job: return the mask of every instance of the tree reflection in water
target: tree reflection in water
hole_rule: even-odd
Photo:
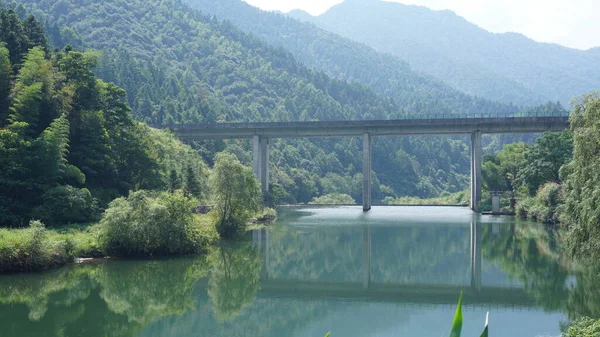
[[[0,322],[2,336],[136,336],[143,332],[184,330],[191,327],[217,333],[223,329],[239,335],[253,331],[268,336],[273,328],[300,331],[308,324],[317,320],[327,312],[340,310],[340,302],[305,302],[301,299],[286,300],[287,312],[266,299],[255,300],[261,288],[262,255],[248,242],[236,242],[218,246],[206,257],[145,261],[108,261],[100,264],[71,266],[46,273],[0,276]],[[499,265],[501,269],[522,283],[527,294],[546,310],[564,312],[571,320],[583,316],[600,317],[600,266],[585,266],[572,264],[562,252],[558,234],[541,226],[525,223],[495,225],[483,223],[482,227],[482,252],[484,260]],[[313,275],[319,271],[330,271],[332,276],[321,275],[326,281],[354,279],[360,262],[362,230],[342,233],[343,229],[316,230],[312,235],[294,235],[279,233],[273,228],[269,271],[274,277],[286,270],[291,270],[290,275]],[[406,239],[388,239],[383,231],[375,236],[377,260],[372,263],[373,274],[394,276],[407,272],[406,267],[394,262],[400,252],[407,251],[416,259],[405,259],[410,266],[419,261],[427,261],[426,254],[438,254],[431,246],[453,248],[450,243],[439,242],[442,235],[431,228],[393,229]],[[467,230],[444,230],[450,240]],[[408,244],[416,234],[424,244]],[[269,317],[269,326],[263,326],[260,322],[263,317]],[[455,242],[459,248],[469,244],[459,240]],[[308,262],[289,265],[304,257]],[[440,259],[437,264],[448,264],[447,259]],[[252,321],[244,326],[239,325],[241,321]],[[435,265],[424,270],[433,272]]]

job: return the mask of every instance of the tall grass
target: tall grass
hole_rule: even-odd
[[[29,228],[17,230],[0,229],[0,273],[5,273],[31,271],[38,271],[65,264],[72,260],[71,250],[72,245],[65,240],[49,235],[48,231],[40,221],[31,221]]]

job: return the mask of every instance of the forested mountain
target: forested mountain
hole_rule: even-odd
[[[520,34],[511,33],[494,34],[484,30],[449,11],[434,11],[427,8],[377,0],[347,0],[317,17],[309,17],[296,11],[290,14],[302,20],[308,19],[320,27],[367,44],[380,51],[395,55],[409,62],[412,67],[433,75],[465,92],[500,101],[522,104],[536,104],[545,101],[560,101],[566,105],[573,97],[600,87],[600,58],[597,50],[581,51],[546,43],[538,43]]]
[[[390,98],[383,98],[360,84],[351,84],[310,69],[296,61],[288,52],[268,45],[252,35],[242,32],[230,23],[216,20],[192,10],[178,1],[168,0],[148,2],[139,0],[90,2],[77,0],[44,1],[22,0],[17,3],[26,7],[16,11],[31,12],[45,21],[51,43],[59,47],[68,44],[76,48],[93,48],[101,54],[96,74],[106,81],[113,81],[127,90],[127,98],[137,119],[155,124],[225,121],[266,121],[394,118],[405,112]],[[397,195],[431,196],[446,191],[457,191],[467,187],[469,165],[467,146],[461,141],[447,139],[390,137],[375,140],[373,153],[374,183],[374,199]],[[361,197],[361,143],[357,138],[340,139],[279,141],[275,143],[271,154],[273,191],[285,202],[306,202],[318,195],[337,192],[349,194],[359,201]],[[249,142],[210,143],[196,144],[209,162],[216,151],[227,148],[249,163]]]
[[[409,64],[392,55],[381,53],[370,47],[316,27],[312,24],[304,23],[275,12],[266,12],[252,6],[241,0],[185,0],[193,7],[224,20],[229,20],[237,26],[258,36],[274,46],[282,47],[291,52],[295,58],[307,65],[335,77],[362,83],[378,93],[392,98],[400,108],[413,113],[438,114],[482,114],[511,113],[519,110],[515,105],[501,104],[467,95],[432,77],[413,70]]]
[[[92,72],[97,60],[93,53],[78,52],[68,48],[50,54],[42,24],[31,15],[21,20],[14,11],[0,8],[0,226],[25,226],[30,219],[40,219],[49,224],[91,221],[108,201],[137,189],[169,189],[169,176],[181,177],[188,192],[200,198],[206,190],[202,185],[206,168],[198,154],[168,135],[133,121],[128,105],[121,102],[126,92],[115,85],[98,79]]]

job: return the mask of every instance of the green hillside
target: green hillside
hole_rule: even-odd
[[[72,0],[50,1],[19,0],[31,12],[45,20],[51,42],[60,48],[67,44],[77,48],[91,48],[101,53],[97,74],[106,81],[113,81],[125,89],[135,118],[153,124],[222,121],[268,121],[346,119],[385,119],[399,116],[404,112],[392,99],[381,97],[360,84],[351,84],[310,69],[296,61],[291,54],[279,48],[271,47],[257,38],[241,31],[229,23],[212,19],[192,10],[178,1],[163,0],[150,3],[138,0],[93,2]],[[391,195],[431,196],[446,191],[457,191],[466,188],[469,165],[466,145],[460,141],[437,138],[389,138],[376,139],[374,146],[374,198],[379,199]],[[342,139],[277,141],[271,156],[274,188],[284,202],[307,202],[316,196],[335,192],[349,194],[357,200],[361,200],[361,142],[357,139]],[[227,148],[249,164],[250,142],[241,142],[196,144],[210,164],[215,151]]]
[[[282,47],[291,52],[295,58],[307,65],[335,77],[362,83],[381,95],[393,98],[400,108],[414,113],[441,114],[453,113],[460,114],[490,114],[515,112],[518,108],[514,105],[498,103],[465,94],[428,75],[413,70],[408,63],[389,54],[380,53],[368,46],[318,28],[314,24],[303,23],[279,13],[263,11],[248,4],[241,0],[185,0],[193,7],[224,20],[228,20],[243,30],[255,34],[274,46]]]

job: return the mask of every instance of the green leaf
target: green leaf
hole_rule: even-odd
[[[460,337],[461,335],[463,319],[462,316],[462,305],[463,293],[461,292],[456,311],[453,323],[451,332],[450,337]]]
[[[330,332],[329,332],[324,336],[326,337],[330,337]]]
[[[488,329],[489,315],[489,311],[486,315],[486,321],[484,330],[480,336],[481,337],[488,337]]]

